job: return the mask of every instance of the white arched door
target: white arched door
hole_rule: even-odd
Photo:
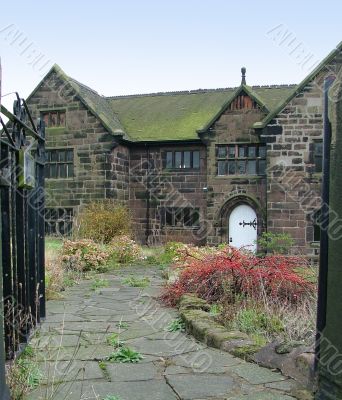
[[[237,248],[244,247],[254,252],[256,251],[257,229],[257,216],[253,208],[245,204],[242,204],[235,207],[232,211],[229,217],[229,244]]]

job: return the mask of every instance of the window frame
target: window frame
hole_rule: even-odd
[[[314,139],[312,145],[312,162],[314,169],[314,173],[318,174],[322,174],[323,172],[323,139]],[[317,168],[318,166],[315,159],[320,158],[320,163],[319,168]],[[321,149],[320,153],[317,153],[317,147],[315,147],[319,144]]]
[[[73,227],[74,211],[74,207],[46,207],[44,217],[44,226],[45,234],[51,236],[58,235],[69,236],[72,232]],[[62,231],[60,226],[63,226]]]
[[[47,128],[61,128],[66,126],[66,109],[54,109],[52,110],[44,110],[40,111],[40,115],[41,119],[45,122],[45,126]],[[51,124],[53,114],[56,114],[57,121],[55,125]],[[61,125],[61,115],[65,116],[64,117],[63,122]],[[48,122],[46,122],[47,118]]]
[[[194,149],[177,150],[164,150],[165,155],[164,157],[165,161],[164,165],[164,169],[169,170],[178,170],[176,171],[185,170],[200,170],[200,150]],[[190,152],[189,157],[189,166],[185,166],[185,154]],[[171,166],[168,165],[171,160]],[[180,167],[175,165],[179,163]],[[195,156],[194,154],[198,154]]]
[[[223,177],[252,176],[266,176],[266,163],[267,155],[266,144],[262,143],[229,143],[227,144],[217,144],[215,149],[216,163],[216,177]],[[249,163],[255,162],[255,167],[253,167],[256,173],[248,173]],[[249,154],[252,148],[254,148],[253,155]],[[262,157],[260,154],[261,150],[263,153]],[[222,151],[225,147],[226,151]]]
[[[45,152],[45,179],[71,179],[75,177],[74,160],[74,148],[48,148]],[[66,171],[65,176],[61,176],[60,170],[61,171],[63,166],[67,166],[65,170]],[[60,156],[63,151],[66,154],[64,155],[65,159],[60,161]],[[52,156],[55,152],[56,156],[56,160],[52,160]],[[56,173],[52,174],[51,171],[54,167]],[[72,154],[71,160],[69,159],[68,154]],[[69,167],[72,166],[72,168]]]
[[[177,229],[200,229],[200,209],[197,207],[165,207],[163,210],[163,221],[162,226],[166,228]],[[185,218],[185,214],[189,214],[187,220]],[[167,222],[171,220],[171,223]]]

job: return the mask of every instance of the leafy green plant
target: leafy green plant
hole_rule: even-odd
[[[288,254],[291,248],[294,244],[294,239],[287,233],[281,233],[263,232],[261,236],[257,240],[256,242],[261,253],[282,254]]]
[[[113,333],[108,336],[107,336],[106,340],[108,344],[116,348],[118,347],[122,347],[124,345],[124,341],[121,341],[118,334],[114,333]]]
[[[107,279],[95,278],[93,282],[92,281],[91,289],[95,291],[96,290],[102,288],[108,287],[109,285],[109,280]]]
[[[210,308],[209,312],[211,316],[216,316],[220,314],[221,312],[221,308],[223,308],[219,305],[215,303],[211,305]]]
[[[179,318],[170,322],[168,326],[167,327],[167,331],[172,332],[180,331],[184,331],[185,329],[185,325],[183,321]]]
[[[131,230],[131,217],[128,209],[124,206],[116,204],[111,200],[103,200],[88,204],[82,211],[79,216],[77,223],[79,226],[79,231],[80,237],[91,239],[97,242],[108,243],[116,236],[125,235],[129,234]]]
[[[129,324],[128,326],[128,323],[120,321],[115,325],[119,328],[124,328],[122,329],[128,328]]]
[[[112,362],[127,363],[136,363],[142,360],[143,356],[138,352],[128,347],[120,347],[120,348],[111,354],[107,359],[107,360]]]
[[[249,334],[273,334],[282,332],[284,330],[284,326],[281,320],[277,316],[268,314],[264,311],[259,310],[254,308],[246,308],[239,310],[237,314],[233,323],[237,329]]]
[[[147,287],[150,283],[149,277],[139,278],[133,276],[129,276],[123,280],[123,283],[129,286],[134,287],[140,287],[142,288]]]

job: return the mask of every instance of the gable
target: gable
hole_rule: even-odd
[[[334,50],[328,54],[328,56],[322,60],[320,64],[291,91],[286,98],[282,101],[260,122],[256,122],[253,126],[255,129],[259,129],[263,128],[283,110],[288,104],[292,99],[301,94],[305,90],[306,86],[313,82],[316,78],[326,70],[326,72],[331,74],[336,75],[341,67],[342,61],[342,42],[340,42]],[[338,68],[333,69],[329,68],[329,64],[333,64],[338,65]]]

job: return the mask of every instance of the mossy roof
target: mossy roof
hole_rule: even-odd
[[[223,112],[234,98],[243,91],[250,95],[258,103],[265,113],[263,120],[254,124],[254,128],[262,128],[284,108],[288,102],[306,86],[342,48],[341,43],[298,85],[248,86],[244,85],[234,88],[212,89],[203,89],[181,92],[171,92],[148,94],[108,97],[101,96],[95,91],[72,78],[66,75],[58,65],[53,66],[47,76],[54,70],[59,77],[69,82],[79,98],[92,113],[97,116],[107,130],[114,135],[120,136],[126,140],[134,142],[146,142],[195,140],[199,139],[198,133],[207,130]],[[33,92],[30,97],[37,91],[46,76]]]
[[[226,89],[202,90],[183,92],[173,92],[142,95],[121,96],[108,98],[112,108],[117,115],[125,131],[131,139],[135,141],[190,140],[198,139],[198,132],[204,130],[224,110],[237,94],[240,88],[224,88]],[[293,90],[294,85],[280,85],[282,86],[248,87],[250,92],[267,110],[271,110]]]

